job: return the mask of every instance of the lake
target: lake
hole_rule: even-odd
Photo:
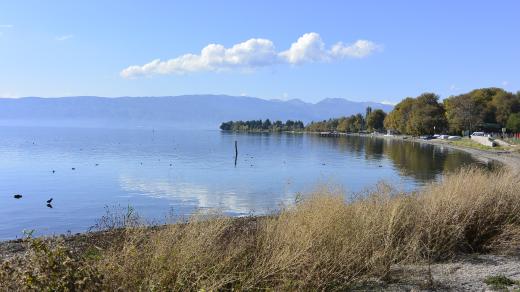
[[[343,187],[348,192],[358,192],[381,181],[386,181],[406,190],[411,190],[437,178],[444,171],[450,171],[471,163],[483,164],[466,153],[436,146],[386,139],[354,136],[330,138],[307,134],[254,134],[221,132],[217,130],[127,129],[99,129],[0,127],[0,239],[11,239],[23,236],[23,230],[35,230],[35,235],[87,231],[105,212],[105,206],[111,208],[133,206],[144,218],[161,222],[169,214],[187,216],[201,209],[215,208],[230,215],[264,214],[293,203],[298,192],[308,192],[320,185],[329,184]],[[238,158],[236,166],[234,159],[234,140],[238,141]],[[52,208],[46,206],[46,200],[52,197]],[[22,194],[22,199],[14,199],[13,194]]]

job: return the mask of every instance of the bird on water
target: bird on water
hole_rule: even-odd
[[[53,198],[51,198],[45,202],[47,202],[47,204],[50,204],[53,200]]]
[[[19,199],[22,198],[22,195],[20,194],[16,194],[13,196],[15,199]]]

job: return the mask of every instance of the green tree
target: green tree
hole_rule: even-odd
[[[232,130],[234,122],[232,121],[228,121],[230,122],[224,122],[220,125],[220,129],[223,130],[227,131]]]
[[[395,106],[393,110],[388,114],[384,121],[385,128],[393,130],[403,134],[419,135],[424,134],[430,134],[434,132],[434,129],[441,130],[445,128],[447,124],[443,105],[438,102],[439,97],[433,93],[425,93],[415,98],[406,98]]]
[[[509,116],[513,113],[520,112],[520,100],[519,96],[502,90],[496,93],[493,97],[491,102],[493,108],[495,112],[495,116],[496,122],[502,126],[506,125],[508,121]]]
[[[273,123],[273,131],[282,131],[283,127],[283,122],[282,122],[279,120],[278,120]]]
[[[447,123],[446,120],[444,106],[438,102],[439,96],[433,93],[424,93],[415,99],[409,116],[407,122],[407,133],[412,135],[433,134],[435,129],[441,130],[445,128]]]
[[[365,118],[365,120],[367,120],[369,116],[372,112],[372,109],[369,105],[366,109]]]
[[[377,130],[375,131],[380,131],[384,130],[384,121],[386,117],[386,113],[382,110],[381,109],[377,109],[375,110],[370,112],[367,118],[366,122],[368,130],[372,131]]]
[[[483,107],[468,94],[450,97],[444,101],[449,128],[451,132],[460,132],[466,130],[471,132],[482,125],[483,121],[481,114]]]
[[[516,133],[520,132],[520,113],[515,113],[510,115],[507,121],[507,125],[506,128],[511,131]]]
[[[262,124],[262,129],[267,130],[271,129],[272,124],[270,120],[268,119],[266,119]]]
[[[294,126],[294,121],[290,120],[287,120],[285,124],[286,131],[287,130],[292,130]]]
[[[520,95],[511,93],[499,88],[482,88],[460,95],[447,98],[444,102],[447,114],[450,131],[457,132],[464,130],[472,131],[478,129],[496,129],[505,126],[510,115],[520,111]]]
[[[303,121],[299,120],[297,122],[296,120],[295,127],[298,130],[303,130],[305,126],[304,125]]]

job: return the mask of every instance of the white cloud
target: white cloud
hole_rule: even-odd
[[[288,50],[277,52],[271,40],[258,38],[249,40],[235,45],[230,48],[226,48],[219,44],[210,44],[202,49],[200,54],[187,54],[165,61],[156,59],[146,64],[129,66],[121,71],[120,75],[125,78],[132,78],[140,76],[147,76],[157,74],[183,74],[192,72],[207,71],[215,72],[234,69],[239,69],[244,71],[279,64],[299,64],[313,62],[322,62],[345,58],[363,58],[380,49],[380,46],[372,42],[364,40],[359,40],[350,45],[345,45],[341,42],[334,45],[331,49],[327,49],[319,34],[315,33],[306,33],[294,42]]]
[[[345,57],[362,58],[368,56],[374,52],[382,49],[382,47],[370,41],[366,40],[358,40],[351,45],[345,45],[341,42],[334,45],[331,50],[331,53],[333,56],[342,58]]]
[[[279,55],[283,58],[289,63],[293,64],[297,64],[305,62],[309,62],[326,61],[330,55],[326,51],[324,42],[321,39],[320,35],[316,33],[307,33],[302,36],[295,42],[291,45],[290,49],[280,53]]]
[[[154,60],[142,66],[131,66],[125,69],[121,72],[121,76],[128,78],[141,75],[164,74],[168,74],[175,73],[180,74],[201,71],[218,71],[235,68],[253,68],[265,66],[273,64],[276,59],[276,52],[274,48],[274,44],[269,40],[265,39],[250,39],[250,40],[237,44],[230,48],[226,48],[219,44],[211,44],[202,49],[200,55],[192,54],[186,54],[176,58],[166,61]]]
[[[70,39],[74,37],[74,35],[70,34],[69,35],[65,35],[59,36],[56,37],[55,40],[60,41],[64,41]]]

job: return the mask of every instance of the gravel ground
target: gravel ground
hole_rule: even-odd
[[[514,281],[520,281],[520,254],[506,256],[502,255],[480,254],[474,255],[466,255],[448,263],[436,263],[428,267],[428,265],[420,265],[398,266],[394,267],[388,282],[379,286],[360,290],[402,291],[497,291],[495,288],[484,283],[484,279],[491,276],[503,275]],[[519,284],[514,284],[506,287],[506,290],[513,291],[520,288]]]
[[[505,165],[515,172],[520,172],[520,154],[515,152],[507,151],[499,151],[483,150],[477,149],[458,146],[450,144],[449,142],[432,140],[425,141],[421,141],[421,143],[425,143],[435,145],[452,148],[469,153],[477,159],[488,160],[494,160],[499,162]]]

